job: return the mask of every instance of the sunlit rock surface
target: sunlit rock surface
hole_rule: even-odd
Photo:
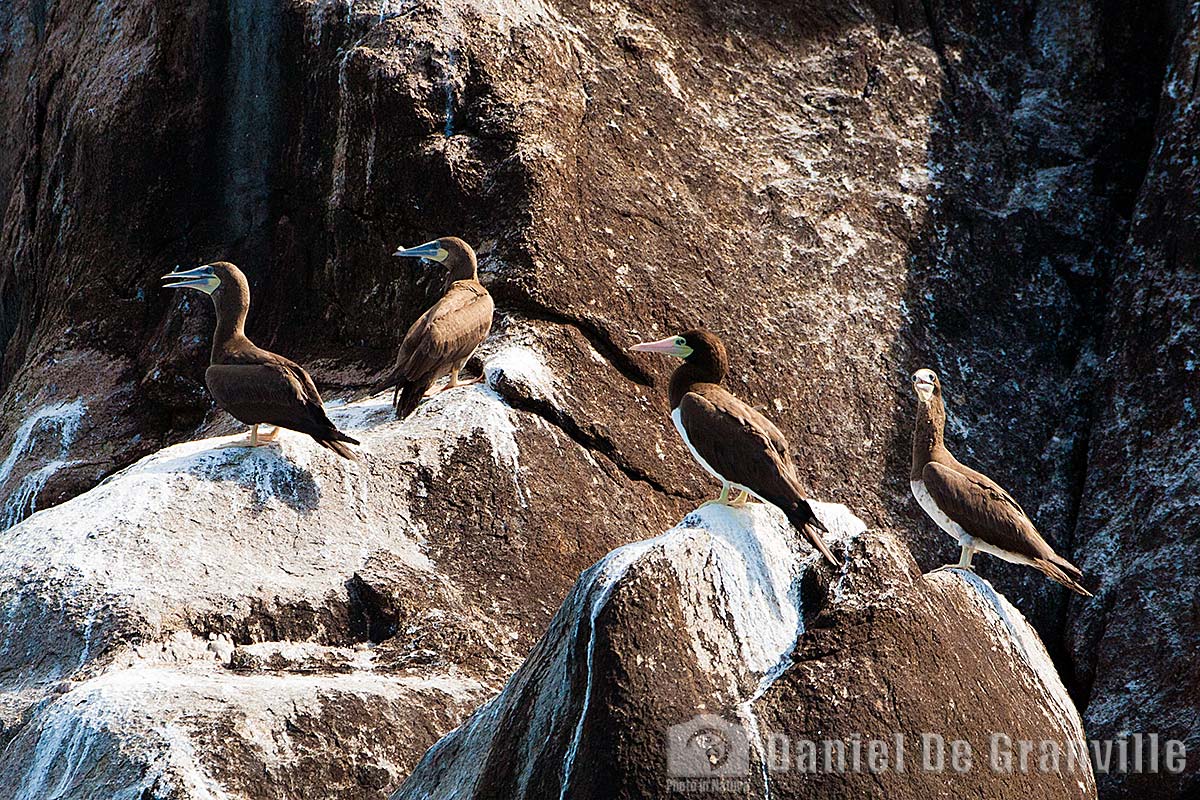
[[[387,396],[329,408],[333,421],[362,441],[359,462],[340,460],[304,436],[285,431],[274,445],[248,450],[232,435],[179,444],[147,457],[82,496],[26,519],[0,539],[0,606],[5,610],[0,649],[0,709],[4,746],[0,775],[24,797],[374,797],[395,786],[431,744],[500,687],[542,630],[554,606],[584,568],[605,552],[586,530],[594,507],[579,486],[545,489],[526,465],[555,459],[582,476],[596,469],[592,457],[535,414],[514,410],[493,387],[517,387],[547,396],[555,392],[553,376],[532,347],[508,338],[483,358],[490,384],[458,388],[431,399],[404,423],[394,420]],[[589,486],[619,519],[622,503],[644,504],[627,485],[599,473]],[[539,524],[540,503],[554,503],[557,523]]]

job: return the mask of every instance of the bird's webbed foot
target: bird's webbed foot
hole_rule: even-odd
[[[724,484],[720,494],[717,498],[705,502],[701,504],[700,508],[712,505],[720,505],[727,506],[732,504],[729,502],[730,484]]]
[[[449,382],[445,386],[446,389],[455,388],[459,386],[465,386],[478,384],[485,382],[485,376],[481,375],[476,377],[464,379],[460,377],[461,366],[451,373]]]
[[[958,569],[973,572],[972,560],[977,548],[972,546],[965,543],[961,545],[961,554],[960,561],[955,564],[948,564],[931,571],[938,572],[945,570]]]
[[[258,425],[252,425],[246,436],[234,441],[232,445],[238,447],[250,447],[248,448],[258,447],[262,441],[261,437],[258,434]]]

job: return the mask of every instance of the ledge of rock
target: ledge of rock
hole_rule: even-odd
[[[456,389],[432,399],[401,424],[384,396],[329,408],[334,421],[363,441],[358,462],[341,461],[306,437],[285,431],[272,447],[236,448],[237,435],[208,438],[164,448],[66,503],[30,516],[0,538],[0,749],[0,780],[24,797],[380,797],[404,777],[426,749],[496,691],[528,651],[581,570],[617,544],[587,522],[602,514],[637,537],[646,535],[631,516],[659,512],[620,470],[600,471],[595,457],[537,414],[514,409],[503,396],[550,398],[558,390],[533,341],[511,335],[496,339],[481,358],[489,384]],[[525,465],[554,461],[581,483],[532,484]],[[549,523],[529,501],[558,509]]]
[[[1035,634],[1016,610],[976,577],[947,572],[923,579],[904,546],[890,533],[872,533],[840,504],[815,505],[845,566],[832,572],[772,507],[702,507],[664,534],[627,544],[589,539],[587,518],[639,498],[618,486],[561,487],[560,518],[550,525],[521,520],[531,494],[522,459],[581,459],[597,481],[594,457],[539,414],[514,409],[499,392],[551,402],[559,389],[532,341],[501,337],[482,357],[488,384],[446,392],[398,424],[383,397],[332,407],[333,418],[363,441],[361,462],[343,462],[299,435],[256,450],[231,447],[231,436],[166,447],[69,502],[31,516],[0,541],[5,628],[0,647],[0,779],[21,797],[257,798],[432,797],[640,797],[666,794],[668,729],[697,717],[724,720],[746,745],[741,793],[759,797],[765,786],[788,797],[850,795],[889,776],[795,774],[763,767],[771,737],[928,730],[974,742],[995,730],[1082,747],[1079,719]],[[1089,773],[988,782],[993,797],[1092,797],[1095,789]],[[977,780],[937,776],[916,792],[900,781],[887,790],[894,797],[971,794]],[[471,542],[454,539],[454,518],[471,531]]]

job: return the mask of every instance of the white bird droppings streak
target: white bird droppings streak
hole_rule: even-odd
[[[78,432],[79,426],[86,412],[86,407],[81,397],[70,402],[62,401],[42,406],[25,420],[17,430],[10,451],[0,466],[0,487],[10,478],[17,463],[21,457],[32,450],[35,442],[35,433],[57,427],[58,439],[58,457],[38,469],[30,471],[14,491],[10,492],[0,513],[0,530],[4,530],[14,525],[24,517],[26,508],[32,510],[37,496],[53,474],[68,463],[66,458]]]
[[[560,800],[565,800],[579,745],[582,737],[592,691],[593,660],[596,634],[595,625],[598,617],[610,598],[613,591],[630,566],[642,557],[656,539],[626,545],[608,554],[596,569],[594,580],[585,596],[592,601],[588,612],[589,626],[589,638],[586,651],[586,680],[584,696],[579,717],[563,762],[562,781],[560,791]],[[577,641],[583,618],[581,613],[576,622],[573,639]]]
[[[596,620],[627,570],[652,551],[662,551],[685,591],[697,592],[710,585],[719,595],[721,610],[720,620],[712,615],[713,604],[700,597],[689,596],[682,606],[688,616],[685,623],[698,659],[703,658],[702,635],[729,626],[742,661],[740,669],[761,675],[754,693],[737,708],[766,763],[752,705],[788,667],[790,654],[803,631],[798,585],[807,567],[821,556],[799,547],[793,529],[778,510],[764,505],[751,505],[740,511],[724,506],[706,506],[688,515],[681,523],[659,537],[618,548],[600,562],[585,596],[592,600],[586,611],[591,626],[586,653],[587,675],[582,709],[564,759],[559,800],[566,799],[591,697]],[[813,503],[835,539],[857,536],[867,527],[843,507],[835,504]],[[583,619],[584,607],[579,607],[575,631],[576,639]],[[737,675],[730,675],[732,692],[737,693]]]

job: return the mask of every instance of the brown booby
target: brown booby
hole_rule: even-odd
[[[1084,596],[1092,595],[1077,582],[1083,576],[1079,569],[1055,553],[1017,502],[1002,488],[988,477],[963,465],[950,454],[944,444],[945,409],[940,381],[933,371],[922,368],[911,376],[918,403],[912,447],[911,491],[924,512],[961,545],[961,558],[957,564],[945,566],[972,570],[971,561],[976,551],[986,552],[1011,562],[1033,566],[1051,579]]]
[[[839,563],[821,537],[819,531],[827,531],[804,498],[799,477],[789,455],[790,449],[782,432],[761,414],[720,386],[729,369],[727,352],[719,338],[708,331],[693,330],[658,341],[636,344],[629,349],[639,352],[656,352],[681,358],[684,362],[673,373],[669,387],[672,420],[693,458],[723,484],[720,496],[713,502],[740,507],[749,495],[780,508],[796,528],[802,531],[827,560],[835,566]],[[740,490],[741,494],[736,500],[729,500],[731,486]]]
[[[325,413],[321,397],[309,374],[299,365],[284,357],[257,347],[245,335],[244,326],[249,306],[249,285],[243,273],[232,263],[218,262],[163,276],[164,288],[193,288],[208,294],[214,303],[217,319],[209,365],[205,374],[206,383],[217,405],[245,424],[250,425],[249,446],[274,440],[281,427],[308,434],[320,444],[346,459],[357,459],[347,445],[360,443],[336,429]],[[275,426],[270,434],[259,435],[258,428],[262,423]]]
[[[439,263],[445,267],[447,288],[442,297],[410,326],[399,349],[396,361],[389,373],[372,387],[372,394],[394,387],[393,404],[397,418],[405,418],[412,414],[422,399],[438,392],[429,390],[437,380],[448,375],[450,379],[443,389],[479,382],[482,378],[464,382],[459,380],[459,374],[472,354],[487,337],[492,323],[495,302],[479,281],[476,254],[467,243],[456,237],[446,237],[395,252],[393,256],[420,258]]]

